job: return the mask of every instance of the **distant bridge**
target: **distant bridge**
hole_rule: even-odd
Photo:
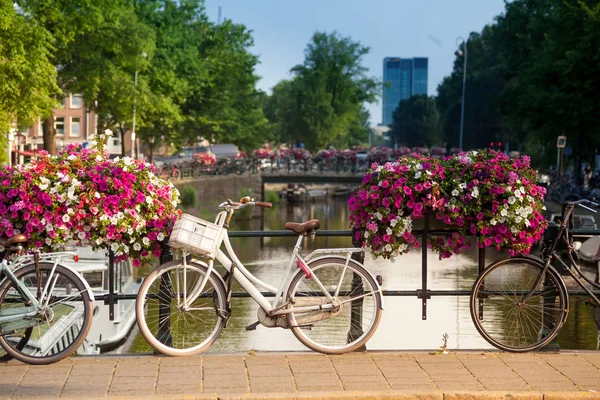
[[[351,184],[361,184],[365,173],[351,173],[347,172],[341,173],[337,173],[332,171],[314,172],[282,172],[278,171],[274,172],[269,172],[263,171],[261,174],[261,178],[263,185],[272,183],[279,184]]]

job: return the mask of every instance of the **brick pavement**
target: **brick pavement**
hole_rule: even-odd
[[[600,352],[564,352],[558,353],[529,353],[525,354],[460,352],[448,354],[430,354],[426,352],[381,352],[353,353],[340,356],[327,356],[314,353],[271,353],[212,355],[191,358],[145,357],[75,357],[50,366],[29,366],[13,361],[0,365],[0,399],[19,398],[85,398],[228,399],[279,399],[283,398],[306,399],[532,399],[540,400],[577,399],[600,399]]]

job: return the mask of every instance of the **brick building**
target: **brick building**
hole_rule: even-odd
[[[85,106],[81,95],[73,94],[68,94],[64,99],[61,107],[54,109],[56,136],[56,148],[59,151],[71,144],[76,143],[83,143],[87,141],[88,137],[96,131],[96,115]],[[34,150],[43,148],[43,139],[42,120],[30,128],[21,129],[21,133],[26,136],[26,144],[22,147],[26,154]],[[121,138],[118,132],[115,131],[107,146],[108,152],[112,154],[121,154]],[[131,150],[130,136],[125,144],[125,152],[130,154]]]

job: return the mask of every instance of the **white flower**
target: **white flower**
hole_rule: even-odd
[[[388,235],[392,235],[393,232],[391,228],[389,227],[387,227],[386,232]],[[160,240],[163,240],[159,238],[157,238]]]
[[[69,223],[70,219],[69,215],[66,214],[62,216],[62,218],[63,222],[67,223],[68,221]]]
[[[530,221],[527,219],[525,219],[524,222],[527,227],[531,226],[530,225]]]
[[[144,237],[142,240],[143,244],[146,246],[148,246],[150,243],[150,241],[148,237]]]
[[[110,247],[113,252],[116,252],[119,248],[119,244],[117,243],[112,243]]]
[[[464,189],[468,186],[467,185],[466,183],[460,183],[459,186],[459,188]]]
[[[396,219],[393,219],[389,221],[389,223],[391,227],[395,227],[398,222]]]
[[[103,160],[102,156],[98,155],[95,157],[95,160],[99,162],[103,161]]]
[[[521,222],[523,219],[522,217],[518,216],[515,218],[515,221],[517,224]]]
[[[384,248],[385,251],[390,252],[392,251],[392,246],[389,244],[387,244]]]
[[[414,177],[415,179],[419,179],[421,177],[422,173],[422,172],[419,171],[415,173]]]
[[[369,235],[369,231],[365,231],[364,234],[364,238],[367,239],[368,239]]]
[[[457,196],[459,195],[459,191],[456,189],[455,188],[452,192],[452,196]]]
[[[542,206],[542,210],[546,210],[546,207],[544,206]]]
[[[109,129],[106,129],[104,132],[105,135],[111,137],[109,136],[113,136],[113,132]]]
[[[135,251],[139,251],[141,250],[141,246],[140,244],[136,242],[136,243],[133,244],[133,248]]]
[[[506,216],[508,215],[508,211],[506,209],[502,209],[500,213],[501,216]]]
[[[495,219],[491,219],[493,220],[490,220],[490,224],[493,226],[494,226],[498,223],[497,222]]]
[[[164,240],[165,236],[162,232],[157,235],[157,240],[160,241]]]
[[[95,241],[97,245],[99,245],[103,243],[103,239],[101,238],[97,238],[99,239],[95,239],[97,240]]]
[[[45,241],[46,245],[50,246],[52,243],[52,239],[48,237],[48,238],[45,239]]]
[[[78,238],[82,240],[85,239],[86,235],[85,232],[79,232],[78,234]]]
[[[383,215],[381,213],[377,212],[373,215],[379,220],[382,220]]]
[[[153,203],[152,197],[150,196],[146,196],[146,203],[150,205]]]
[[[514,196],[510,196],[508,200],[508,203],[511,205],[515,203],[516,202],[516,198]]]
[[[477,186],[474,186],[472,190],[471,195],[473,198],[477,198],[479,194],[479,191]]]

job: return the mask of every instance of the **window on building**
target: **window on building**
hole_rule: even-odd
[[[81,128],[80,117],[71,117],[70,136],[77,137],[81,136]]]
[[[84,107],[83,106],[83,100],[81,95],[77,94],[72,94],[70,97],[70,108],[76,109]]]
[[[64,135],[65,131],[65,121],[64,117],[57,117],[56,119],[55,117],[55,122],[54,127],[56,131],[57,135]]]

